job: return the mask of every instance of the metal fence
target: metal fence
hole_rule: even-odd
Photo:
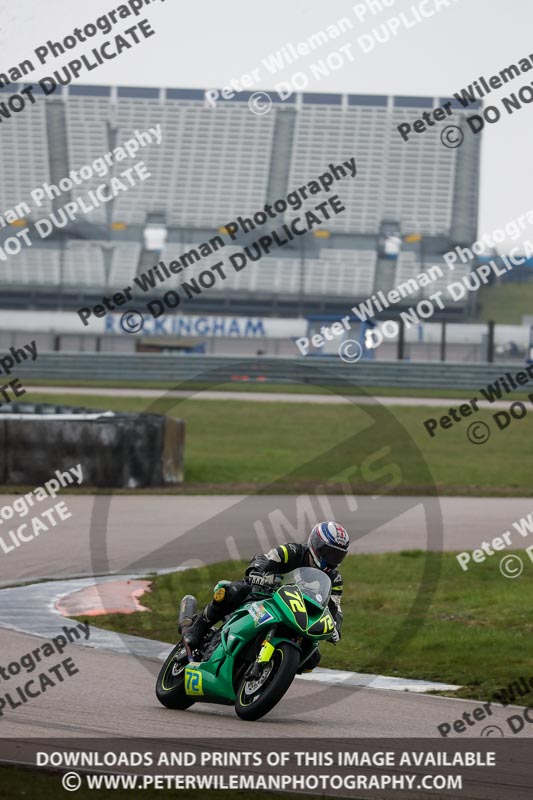
[[[26,362],[16,368],[16,375],[33,380],[96,381],[134,381],[140,385],[146,381],[167,381],[178,384],[193,381],[214,385],[224,383],[279,384],[340,385],[345,383],[363,387],[390,387],[393,394],[395,388],[418,388],[475,389],[494,381],[511,369],[512,373],[524,368],[519,365],[499,364],[476,364],[428,362],[366,361],[349,364],[338,358],[269,358],[261,357],[241,358],[197,355],[96,353],[61,353],[42,353],[34,363]]]

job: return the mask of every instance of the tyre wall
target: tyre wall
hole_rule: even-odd
[[[37,486],[48,480],[55,470],[66,471],[78,464],[83,464],[83,486],[106,487],[155,487],[182,483],[184,476],[184,458],[185,426],[183,421],[152,414],[135,414],[99,415],[93,410],[26,404],[12,404],[9,408],[5,405],[0,414],[0,479],[2,484]]]

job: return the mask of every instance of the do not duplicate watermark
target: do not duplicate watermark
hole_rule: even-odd
[[[0,357],[0,375],[10,376],[15,368],[31,357],[32,363],[36,360],[38,356],[36,339],[20,348],[12,346],[6,354]],[[0,386],[0,408],[6,404],[10,404],[14,398],[18,398],[27,393],[19,379],[12,379],[5,384]]]
[[[5,532],[0,528],[0,549],[4,555],[8,555],[24,544],[33,540],[43,533],[72,517],[72,515],[64,502],[60,501],[51,508],[47,509]],[[0,526],[18,516],[19,520],[26,518],[35,504],[51,498],[55,500],[59,491],[74,482],[81,486],[83,478],[82,464],[79,464],[66,472],[56,471],[53,478],[31,492],[17,498],[9,505],[5,505],[0,508]]]
[[[226,223],[219,231],[229,237],[229,242],[223,239],[221,235],[214,236],[169,263],[162,261],[134,278],[134,285],[145,295],[157,289],[177,275],[230,246],[237,248],[239,237],[258,231],[257,238],[240,249],[185,280],[177,289],[168,290],[160,299],[150,301],[145,305],[146,312],[156,319],[162,316],[166,309],[175,309],[181,304],[182,298],[190,300],[228,278],[228,274],[240,272],[250,264],[257,262],[305,235],[346,210],[339,196],[331,193],[335,184],[345,179],[356,179],[357,169],[355,158],[351,157],[339,163],[330,162],[324,172],[271,203],[265,205],[249,216],[240,216]],[[77,313],[84,326],[88,326],[92,317],[101,318],[130,300],[135,299],[137,306],[138,298],[133,296],[134,287],[129,286],[94,306],[80,308]],[[123,314],[122,327],[125,332],[134,333],[142,331],[144,310],[137,307]],[[321,194],[325,194],[325,198],[306,210],[303,205]],[[290,212],[292,218],[284,222],[283,216]],[[272,227],[272,220],[278,220],[278,227]],[[291,212],[301,211],[301,215],[293,216]]]
[[[533,82],[529,82],[499,100],[499,104],[487,105],[478,113],[465,116],[466,112],[479,106],[481,101],[485,102],[488,95],[514,81],[525,73],[531,71],[533,64],[533,53],[519,59],[517,63],[510,64],[489,77],[481,75],[469,85],[454,93],[455,102],[455,111],[459,110],[464,119],[460,126],[452,124],[441,130],[441,141],[448,148],[460,147],[465,138],[464,131],[468,129],[476,136],[483,131],[487,123],[491,125],[499,122],[502,118],[502,112],[512,115],[533,102]],[[420,119],[400,123],[396,128],[404,142],[408,142],[415,134],[419,136],[426,133],[439,122],[454,114],[451,100],[438,107],[423,113]]]
[[[6,711],[13,711],[23,706],[31,700],[39,697],[49,690],[57,686],[68,678],[78,674],[79,670],[70,656],[36,674],[38,665],[45,667],[47,659],[55,655],[62,656],[68,645],[80,639],[82,634],[86,642],[90,636],[90,626],[86,623],[78,623],[75,627],[63,626],[62,632],[47,642],[25,653],[18,659],[12,661],[5,665],[0,665],[0,692],[9,681],[8,691],[0,695],[0,718],[4,716]],[[23,676],[24,683],[13,688],[10,683],[13,678],[19,678]]]
[[[207,89],[204,94],[206,107],[214,109],[223,102],[233,100],[239,95],[247,93],[275,75],[279,76],[295,65],[301,68],[274,84],[274,90],[253,92],[248,99],[248,105],[253,114],[260,116],[269,113],[274,103],[286,102],[296,92],[308,91],[312,82],[320,82],[355,62],[360,55],[367,55],[377,47],[389,43],[405,32],[437,16],[443,11],[455,5],[460,0],[419,0],[378,22],[379,18],[396,5],[397,0],[362,0],[347,8],[348,13],[297,42],[287,42],[275,51],[262,58],[260,63],[238,78],[232,78],[220,89]],[[351,40],[338,45],[338,40],[349,35]],[[335,46],[324,54],[324,49],[334,41]],[[368,29],[367,24],[374,25]]]

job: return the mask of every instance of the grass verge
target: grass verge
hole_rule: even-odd
[[[371,414],[366,406],[275,403],[255,403],[243,401],[161,400],[156,402],[136,397],[83,396],[72,394],[60,398],[66,404],[119,411],[140,412],[150,410],[183,418],[186,424],[186,454],[185,491],[231,493],[248,493],[275,482],[274,493],[300,493],[320,487],[326,491],[339,491],[338,482],[327,484],[328,476],[338,475],[339,467],[332,449],[358,434],[360,452],[373,453],[386,446],[390,451],[389,461],[397,464],[401,478],[394,487],[379,482],[387,477],[384,470],[365,471],[354,454],[354,467],[349,479],[353,491],[362,494],[396,493],[407,494],[533,496],[529,467],[533,434],[533,412],[502,431],[497,430],[490,411],[482,411],[447,430],[439,429],[435,438],[430,438],[423,424],[425,418],[442,416],[447,408],[372,406]],[[471,420],[484,421],[491,427],[492,437],[484,446],[475,446],[468,441],[466,433]],[[33,401],[46,402],[49,396],[32,394]],[[420,451],[404,447],[407,440],[412,440]],[[434,480],[428,482],[428,470]]]
[[[468,572],[462,570],[453,554],[426,553],[422,551],[407,551],[397,554],[367,554],[348,557],[342,569],[344,583],[342,640],[338,646],[322,645],[322,667],[446,682],[464,687],[452,696],[490,701],[494,693],[521,677],[533,678],[533,641],[530,609],[533,602],[533,565],[527,558],[523,573],[518,580],[506,580],[499,571],[499,559],[489,558],[484,563],[472,564]],[[95,622],[100,627],[168,642],[177,641],[177,611],[182,594],[191,593],[199,599],[199,606],[208,601],[212,587],[218,579],[237,579],[243,576],[245,562],[227,562],[153,578],[152,592],[143,595],[142,603],[152,611],[99,617]],[[515,704],[533,704],[533,690],[515,700]],[[399,644],[391,644],[399,634]]]
[[[496,285],[482,287],[479,291],[478,300],[478,311],[475,322],[484,322],[492,320],[501,325],[521,325],[523,316],[531,315],[531,310],[533,306],[533,284],[529,282],[514,283],[510,282],[503,282]]]

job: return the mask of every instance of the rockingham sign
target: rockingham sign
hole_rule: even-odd
[[[153,319],[150,315],[146,315],[142,332],[143,336],[171,337],[188,336],[206,338],[221,338],[280,339],[295,338],[305,334],[307,327],[307,321],[302,319],[282,319],[238,316],[167,314],[158,319]],[[26,311],[2,311],[0,331],[64,334],[85,334],[89,332],[80,326],[77,317],[70,312]],[[104,315],[101,319],[95,319],[90,330],[90,335],[103,335],[132,336],[120,326],[122,314],[117,312]]]

